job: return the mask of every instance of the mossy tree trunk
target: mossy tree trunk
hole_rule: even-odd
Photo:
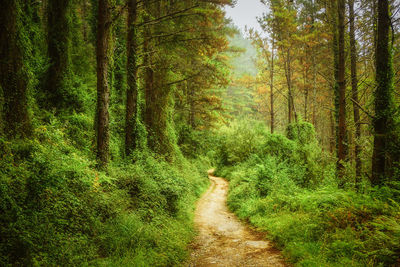
[[[348,4],[349,6],[349,24],[350,47],[351,69],[352,98],[354,102],[353,103],[353,114],[355,126],[355,142],[354,151],[356,167],[356,179],[355,183],[357,188],[358,188],[361,176],[362,163],[360,156],[361,149],[359,144],[359,140],[361,136],[361,132],[360,115],[359,108],[357,104],[359,102],[358,91],[357,65],[357,54],[355,34],[355,23],[354,4],[354,0],[349,0]]]
[[[372,176],[371,181],[373,185],[377,185],[381,184],[388,174],[389,168],[389,143],[390,141],[388,137],[391,130],[393,110],[393,75],[391,49],[389,42],[390,36],[389,29],[390,31],[391,20],[389,12],[389,0],[378,0],[378,20],[377,37],[376,60],[376,85],[374,106],[375,108],[375,117],[373,121],[374,135],[374,144],[372,164]]]
[[[67,103],[67,90],[65,82],[69,78],[70,56],[70,22],[68,14],[71,3],[71,0],[49,0],[47,6],[47,42],[49,62],[50,64],[47,72],[46,81],[44,88],[43,106],[48,109],[56,108],[57,110],[69,107],[72,103]]]
[[[137,74],[138,70],[137,61],[137,30],[135,25],[137,17],[137,0],[129,0],[128,5],[128,19],[127,21],[128,25],[127,48],[127,93],[126,97],[127,101],[126,106],[125,147],[125,151],[128,156],[136,147],[135,127],[137,114],[138,89],[137,80]]]
[[[97,41],[96,48],[97,72],[97,103],[96,124],[97,132],[96,130],[97,138],[97,157],[99,165],[103,167],[107,165],[109,158],[109,141],[110,137],[109,128],[109,111],[110,91],[108,79],[109,70],[109,51],[111,36],[111,9],[109,0],[99,0],[98,5]]]
[[[339,87],[338,83],[339,75],[338,68],[339,70],[338,64],[339,66],[338,59],[338,32],[337,9],[337,0],[332,0],[329,7],[330,7],[331,22],[332,40],[333,67],[333,82],[332,86],[334,97],[334,121],[333,125],[335,140],[335,150],[337,156],[338,154],[338,129],[339,107]]]
[[[28,78],[24,67],[22,46],[21,37],[21,32],[19,28],[21,13],[20,6],[20,2],[16,0],[3,0],[0,10],[0,85],[3,91],[4,101],[3,111],[5,132],[7,136],[12,138],[17,137],[28,137],[31,133],[31,127],[27,104],[27,96]]]
[[[145,103],[144,116],[143,120],[147,131],[147,139],[149,148],[156,153],[162,155],[169,160],[173,160],[174,156],[174,140],[172,139],[173,131],[172,127],[169,127],[172,119],[171,114],[171,96],[172,88],[168,83],[168,72],[170,67],[170,63],[167,58],[164,48],[161,44],[160,38],[156,37],[162,34],[162,24],[156,24],[155,26],[145,25],[145,51],[145,67],[146,65],[144,95]],[[147,15],[145,21],[158,18],[166,15],[166,3],[162,1],[146,4],[146,11]],[[158,49],[157,58],[153,58],[149,53],[153,49]],[[169,8],[173,8],[172,4]]]
[[[338,174],[341,179],[343,175],[343,162],[346,161],[347,154],[346,133],[346,98],[345,61],[345,0],[338,0],[338,65],[338,81],[337,79],[338,87],[338,97],[339,103],[338,112],[339,110],[338,119],[338,155],[337,153],[338,161]]]

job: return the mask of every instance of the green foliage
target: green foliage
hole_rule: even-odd
[[[175,265],[186,257],[186,246],[193,235],[192,228],[192,215],[194,201],[200,194],[207,184],[207,180],[192,163],[185,161],[173,166],[145,152],[135,155],[135,163],[115,159],[107,172],[99,172],[94,169],[95,163],[90,157],[91,137],[87,135],[91,127],[90,119],[82,114],[76,114],[69,117],[62,123],[53,117],[51,124],[37,127],[35,131],[35,139],[11,142],[0,138],[0,214],[0,265],[57,265],[158,266]]]
[[[221,165],[233,165],[240,162],[244,161],[252,154],[257,152],[264,142],[267,136],[267,132],[264,124],[254,121],[245,120],[241,121],[233,121],[229,126],[225,126],[220,129],[220,133],[221,139],[218,145],[218,156]]]
[[[312,124],[307,122],[300,122],[298,123],[293,123],[287,126],[286,133],[287,138],[291,140],[295,141],[300,144],[303,145],[317,142],[315,130]]]
[[[228,198],[228,206],[240,217],[268,233],[268,237],[273,240],[289,260],[299,266],[389,266],[397,262],[400,251],[400,188],[397,182],[373,189],[367,188],[364,194],[338,189],[335,174],[335,166],[326,159],[314,138],[314,129],[307,123],[291,124],[287,130],[287,137],[280,135],[258,135],[259,140],[263,140],[262,149],[255,150],[235,162],[235,166],[224,160],[227,156],[223,153],[217,173],[230,179],[230,188]],[[221,149],[234,140],[239,144],[244,142],[243,137],[239,135],[232,135],[222,140]],[[223,129],[222,136],[226,136],[226,132],[235,130],[233,126],[231,130]],[[247,133],[255,131],[247,128]]]

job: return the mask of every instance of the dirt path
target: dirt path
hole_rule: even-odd
[[[212,176],[210,170],[209,175],[212,185],[200,200],[198,204],[195,216],[195,223],[198,230],[199,234],[192,246],[193,250],[190,261],[187,265],[191,267],[194,266],[286,266],[279,251],[273,248],[271,243],[263,239],[263,234],[255,232],[239,221],[234,214],[228,211],[226,204],[226,200],[228,188],[228,182],[224,179]]]

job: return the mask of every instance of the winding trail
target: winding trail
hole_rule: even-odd
[[[212,169],[208,173],[212,184],[208,190],[199,201],[195,215],[195,223],[199,233],[192,246],[191,258],[187,265],[191,267],[216,266],[282,266],[288,266],[283,260],[279,251],[273,248],[272,243],[262,238],[264,234],[253,231],[247,226],[240,222],[233,213],[229,212],[226,203],[228,187],[228,182],[222,178],[212,176]]]

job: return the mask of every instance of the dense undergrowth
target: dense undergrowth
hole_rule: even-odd
[[[228,205],[240,218],[267,232],[269,237],[273,240],[291,262],[301,266],[390,266],[399,262],[400,255],[400,182],[391,182],[379,188],[372,188],[364,181],[363,193],[356,193],[350,178],[345,181],[345,187],[340,189],[338,180],[335,176],[335,165],[329,157],[323,153],[317,143],[312,125],[307,123],[301,123],[290,125],[285,136],[278,134],[269,134],[262,124],[254,125],[248,122],[237,122],[220,130],[220,139],[218,153],[219,163],[217,175],[228,178],[230,182]]]
[[[118,144],[112,144],[113,158],[107,171],[96,171],[95,159],[92,153],[92,121],[87,115],[73,115],[62,121],[53,117],[50,124],[35,127],[34,138],[24,141],[0,139],[0,266],[16,265],[31,266],[74,266],[79,265],[102,266],[169,266],[177,264],[186,258],[187,254],[186,246],[193,236],[192,218],[194,202],[208,184],[205,173],[209,163],[205,160],[187,160],[182,157],[172,164],[148,152],[137,153],[132,158],[124,159],[117,156]]]

